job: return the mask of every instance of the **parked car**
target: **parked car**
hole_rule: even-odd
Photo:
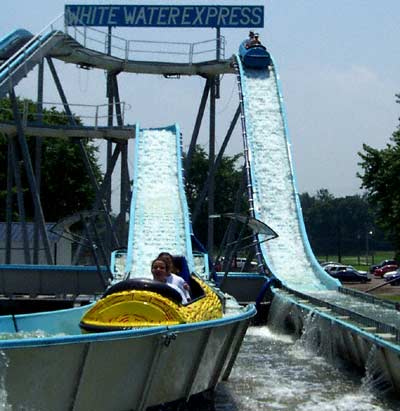
[[[324,268],[327,266],[332,265],[338,265],[341,263],[330,261],[326,261],[328,262],[323,262],[319,264]]]
[[[386,282],[390,282],[390,284],[394,286],[396,285],[400,285],[400,269],[397,269],[399,270],[389,272],[385,274],[384,275],[383,277]]]
[[[245,258],[237,257],[236,259],[232,259],[231,263],[231,267],[230,270],[235,271],[244,269],[247,259]],[[225,261],[224,257],[221,257],[218,262],[216,262],[215,266],[215,270],[218,271],[222,271],[223,267],[224,259]],[[253,271],[257,270],[258,265],[256,261],[250,261],[249,270]]]
[[[375,269],[374,274],[375,276],[379,277],[383,277],[384,274],[391,271],[395,271],[399,268],[398,264],[387,264],[389,265],[384,265],[383,267]]]
[[[353,268],[353,267],[342,264],[335,263],[337,264],[332,264],[325,267],[324,266],[324,270],[330,274],[333,273],[347,269],[348,267]]]
[[[372,280],[369,277],[367,272],[361,272],[350,266],[346,266],[345,269],[329,272],[329,273],[332,277],[337,279],[343,282],[360,282],[364,283]]]
[[[389,259],[388,259],[381,261],[379,264],[373,265],[370,267],[370,273],[374,273],[374,272],[376,269],[381,268],[387,265],[398,265],[397,261]]]

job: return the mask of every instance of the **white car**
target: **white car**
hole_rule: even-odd
[[[383,277],[385,279],[386,279],[396,274],[400,273],[400,272],[399,268],[398,270],[390,271],[384,274]]]

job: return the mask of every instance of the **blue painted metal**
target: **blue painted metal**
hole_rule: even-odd
[[[68,271],[75,272],[79,271],[86,272],[97,272],[99,267],[93,266],[66,265],[43,265],[21,264],[0,264],[0,271],[24,271],[28,270],[33,272],[38,271],[51,271],[58,272],[56,271],[63,272]],[[100,269],[105,272],[107,272],[107,266],[101,266]]]
[[[128,235],[127,259],[126,272],[126,277],[128,276],[132,266],[133,243],[134,239],[134,227],[135,207],[136,201],[137,203],[138,185],[137,179],[138,173],[138,163],[136,160],[134,163],[133,174],[134,178],[133,185],[133,189],[130,208],[130,221]],[[139,153],[139,146],[140,128],[139,123],[136,123],[135,128],[135,153]]]
[[[268,67],[272,63],[271,58],[269,53],[263,45],[257,45],[246,47],[247,43],[247,39],[240,44],[239,50],[239,55],[244,65],[249,68],[260,69],[264,69]]]
[[[177,332],[182,332],[212,327],[216,327],[246,320],[251,318],[256,314],[256,310],[254,306],[250,305],[237,315],[219,319],[203,322],[184,324],[168,327],[151,327],[143,329],[139,329],[101,333],[81,334],[79,328],[79,321],[83,315],[92,305],[82,307],[43,313],[20,315],[14,316],[19,332],[31,332],[39,330],[49,335],[42,338],[10,339],[4,340],[0,340],[0,348],[47,346],[63,344],[71,344],[83,342],[119,340],[129,338],[139,338],[144,336],[158,334],[162,335],[172,331]],[[0,316],[0,329],[4,332],[14,333],[15,331],[13,320],[13,316]],[[58,334],[68,334],[61,336]]]
[[[266,280],[258,295],[256,299],[256,304],[257,310],[264,299],[266,292],[271,289],[271,288],[275,283],[276,285],[276,278],[272,276]]]
[[[192,272],[194,271],[194,266],[193,253],[191,239],[191,230],[192,228],[189,215],[189,210],[186,196],[185,191],[183,177],[183,171],[182,160],[183,156],[182,149],[182,139],[179,125],[175,123],[176,135],[176,144],[178,149],[177,156],[178,184],[178,188],[182,206],[183,210],[183,214],[185,234],[186,252],[189,271]]]
[[[24,29],[18,29],[11,32],[2,38],[0,40],[0,59],[5,60],[12,56],[15,52],[25,44],[33,37],[32,33]]]
[[[76,5],[70,4],[65,6],[65,24],[71,26],[100,26],[145,27],[224,27],[228,28],[263,27],[264,21],[264,6],[259,5],[255,6],[251,5],[246,6],[214,5]]]

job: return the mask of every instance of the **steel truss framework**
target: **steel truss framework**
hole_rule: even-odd
[[[47,264],[54,264],[50,248],[40,196],[41,174],[41,156],[42,138],[51,136],[60,137],[68,137],[73,144],[77,144],[87,172],[96,195],[91,211],[93,216],[82,218],[87,241],[79,243],[72,262],[77,264],[85,246],[89,245],[96,265],[106,264],[111,251],[125,245],[127,240],[127,224],[125,216],[129,208],[131,193],[128,165],[128,139],[134,137],[134,128],[124,125],[118,86],[118,75],[122,70],[108,71],[105,88],[107,92],[108,106],[108,126],[102,129],[78,126],[73,115],[51,55],[46,49],[47,54],[38,60],[37,101],[37,114],[39,121],[34,124],[26,123],[18,109],[14,86],[20,79],[20,74],[16,81],[10,76],[8,94],[11,100],[15,124],[0,124],[0,131],[8,137],[8,160],[6,214],[7,218],[5,263],[10,265],[12,245],[11,235],[13,186],[16,186],[18,212],[23,234],[23,243],[25,264],[38,264],[39,256],[40,237],[44,248]],[[214,72],[199,74],[206,79],[186,158],[185,169],[189,170],[207,104],[209,102],[209,169],[208,176],[200,195],[192,216],[193,223],[198,217],[201,205],[206,201],[209,217],[215,214],[215,175],[239,118],[241,111],[240,102],[228,128],[220,150],[216,154],[216,102],[219,97],[220,80],[218,70],[220,55],[217,49],[217,60],[213,62]],[[50,128],[42,123],[43,110],[44,66],[47,63],[69,122],[68,127]],[[93,171],[83,142],[83,138],[103,138],[107,140],[107,163],[105,175],[101,184],[97,181]],[[30,255],[31,246],[28,240],[20,165],[22,161],[27,176],[35,210],[33,255]],[[120,213],[114,221],[111,220],[111,201],[112,175],[117,172],[115,165],[120,159]],[[225,249],[222,254],[227,256],[226,265],[237,249],[236,243],[232,239],[241,235],[243,230],[238,230],[236,222],[232,221],[229,226],[223,242]],[[208,218],[208,251],[211,256],[215,254],[214,235],[214,218]],[[96,230],[95,215],[103,215],[107,235],[103,239]],[[35,161],[34,163],[29,152],[26,139],[27,135],[36,136]],[[234,212],[239,212],[240,199],[244,190],[240,187]],[[227,60],[221,60],[221,73],[226,72]],[[165,73],[161,72],[164,65],[160,64],[160,74],[169,75],[171,68]],[[249,258],[259,252],[251,250]],[[244,182],[247,174],[245,166],[244,171]],[[54,53],[57,58],[66,59]],[[108,47],[108,57],[112,50]],[[117,126],[113,126],[115,117]]]

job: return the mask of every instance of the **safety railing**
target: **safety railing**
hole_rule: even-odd
[[[282,286],[282,289],[291,294],[305,301],[307,301],[318,309],[318,307],[322,307],[327,308],[337,315],[347,317],[351,320],[361,325],[360,329],[362,330],[362,327],[372,327],[376,329],[376,333],[385,333],[393,335],[396,343],[400,343],[400,330],[395,327],[395,326],[384,323],[355,312],[353,311],[325,301],[309,295],[289,288],[285,286]]]
[[[8,59],[0,65],[0,80],[11,76],[14,69],[21,64],[27,61],[31,52],[39,48],[51,36],[61,32],[69,35],[84,47],[120,58],[126,61],[130,60],[190,64],[217,59],[217,54],[219,59],[225,59],[226,39],[222,36],[208,40],[196,42],[182,42],[162,41],[140,40],[129,40],[93,27],[79,26],[67,26],[64,21],[64,14],[61,14],[52,21],[21,48],[17,51]]]
[[[355,289],[352,289],[344,287],[339,287],[338,290],[340,293],[350,295],[363,300],[369,303],[382,306],[386,308],[393,309],[400,311],[400,303],[393,301],[388,300],[384,300],[373,295],[362,292]]]
[[[222,36],[213,39],[196,42],[156,41],[150,40],[129,40],[93,27],[69,26],[65,26],[65,32],[86,48],[98,51],[125,60],[164,62],[188,64],[198,63],[197,62],[217,59],[217,50],[220,49],[219,58],[225,60],[226,39]]]
[[[79,115],[71,114],[75,118],[79,118],[84,126],[92,127],[96,128],[108,125],[109,114],[108,109],[110,105],[108,104],[93,105],[87,104],[69,104],[70,109],[79,109]],[[66,111],[62,111],[64,107],[62,103],[46,102],[42,103],[44,109],[47,109],[45,113],[40,114],[37,112],[33,112],[29,111],[29,105],[27,101],[24,101],[22,109],[20,110],[23,126],[25,126],[29,123],[35,123],[46,117],[59,120],[61,125],[64,119],[66,124],[70,118]],[[120,102],[122,122],[124,125],[125,115],[126,111],[130,110],[131,106],[125,102]],[[7,108],[1,108],[0,111],[5,119],[8,118],[11,120],[13,115],[12,110]]]

